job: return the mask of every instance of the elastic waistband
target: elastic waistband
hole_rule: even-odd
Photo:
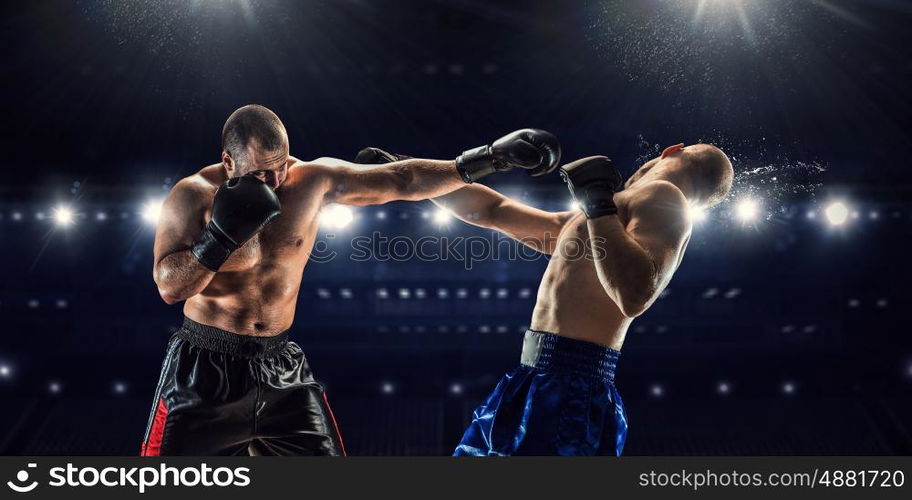
[[[287,345],[289,333],[286,331],[271,337],[257,337],[237,334],[214,327],[198,323],[185,317],[182,327],[176,334],[189,343],[201,348],[216,352],[251,358],[261,358],[270,356],[279,352]]]
[[[593,380],[598,380],[613,383],[618,359],[620,355],[619,351],[593,343],[569,338],[546,332],[527,330],[524,337],[521,359],[522,364],[545,371],[558,373],[570,373]]]

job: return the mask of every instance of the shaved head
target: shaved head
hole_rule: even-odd
[[[259,149],[266,152],[288,152],[288,137],[284,125],[276,114],[264,106],[258,105],[247,105],[238,109],[231,114],[224,125],[222,135],[222,148],[237,162],[242,164],[248,161],[248,147],[253,143]]]
[[[698,193],[700,200],[707,206],[714,206],[723,200],[727,195],[732,185],[734,173],[732,165],[727,155],[720,148],[707,144],[696,144],[688,146],[681,151],[684,169],[690,174],[690,179]]]

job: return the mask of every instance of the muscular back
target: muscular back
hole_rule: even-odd
[[[586,217],[580,211],[566,221],[560,233],[553,253],[540,285],[530,327],[535,330],[552,332],[568,337],[598,343],[620,350],[628,328],[634,319],[626,316],[606,292],[597,274],[593,260],[594,256]],[[618,216],[628,230],[637,223],[635,213],[638,199],[642,200],[650,188],[649,183],[617,193],[614,199],[619,209]],[[673,267],[661,277],[661,288],[665,287],[682,259],[690,234],[688,230],[675,252]]]
[[[275,191],[282,205],[282,214],[259,233],[234,252],[201,292],[187,299],[184,306],[184,314],[195,321],[241,334],[252,335],[275,335],[291,326],[303,271],[314,243],[318,225],[317,215],[322,204],[323,196],[313,183],[308,183],[307,164],[292,160],[293,164],[289,168],[288,179]],[[228,178],[219,164],[205,168],[181,183],[192,186],[197,210],[188,210],[197,220],[184,222],[197,230],[195,235],[188,234],[188,241],[195,239],[210,216],[210,211],[216,190]]]

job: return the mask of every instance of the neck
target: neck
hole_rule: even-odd
[[[679,189],[681,190],[688,202],[692,203],[697,202],[697,194],[692,182],[686,177],[675,171],[664,170],[655,173],[655,180],[664,180],[673,184]]]

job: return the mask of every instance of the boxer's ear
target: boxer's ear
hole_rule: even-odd
[[[236,171],[236,164],[234,160],[231,156],[227,150],[223,150],[222,155],[222,164],[225,169],[227,174],[229,178],[234,176]]]
[[[669,156],[677,153],[682,151],[685,147],[683,143],[678,144],[674,145],[668,147],[663,150],[660,156],[663,159]]]

